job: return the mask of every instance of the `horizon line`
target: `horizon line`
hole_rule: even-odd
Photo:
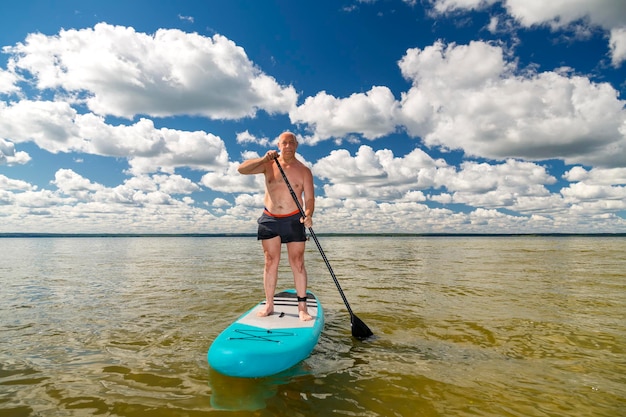
[[[525,237],[530,237],[534,236],[543,237],[572,237],[576,236],[585,237],[626,237],[626,233],[617,233],[599,232],[589,233],[567,232],[551,232],[543,233],[539,232],[531,233],[462,233],[458,232],[442,233],[408,233],[380,232],[378,233],[317,233],[315,235],[331,237]],[[68,233],[56,232],[52,233],[44,232],[0,232],[0,238],[42,238],[51,237],[68,238],[99,237],[103,238],[130,237],[257,237],[256,233]]]

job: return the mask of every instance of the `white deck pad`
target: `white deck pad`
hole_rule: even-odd
[[[269,330],[273,329],[302,328],[313,327],[318,313],[317,300],[313,298],[307,298],[307,311],[315,320],[305,321],[300,320],[299,316],[297,299],[294,297],[284,297],[282,293],[276,295],[274,299],[274,312],[271,316],[261,317],[257,316],[258,312],[265,308],[265,302],[260,303],[236,322]]]

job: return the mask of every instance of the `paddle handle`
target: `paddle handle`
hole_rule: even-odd
[[[351,317],[355,317],[353,312],[334,272],[319,242],[315,233],[311,226],[308,229],[325,263],[345,305]],[[290,193],[302,217],[306,217],[304,210],[287,177],[282,167],[277,158],[275,158],[275,161],[289,190]]]

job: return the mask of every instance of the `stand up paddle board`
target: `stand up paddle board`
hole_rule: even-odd
[[[323,308],[313,293],[307,292],[307,311],[314,318],[309,321],[301,321],[299,317],[296,290],[290,289],[274,295],[274,313],[266,317],[258,317],[256,313],[264,307],[266,301],[263,301],[243,315],[219,334],[212,344],[207,355],[209,365],[216,371],[229,376],[251,378],[269,376],[288,369],[308,357],[318,341],[324,324]]]

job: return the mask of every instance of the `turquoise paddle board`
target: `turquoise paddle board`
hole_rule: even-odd
[[[313,293],[307,292],[307,311],[314,318],[309,321],[301,321],[298,312],[297,296],[295,290],[291,289],[279,293],[274,296],[274,314],[266,317],[258,317],[256,313],[264,307],[266,301],[263,301],[244,314],[219,334],[212,344],[207,355],[209,366],[221,374],[237,377],[251,378],[269,376],[290,368],[308,357],[317,343],[324,324],[323,308]]]

